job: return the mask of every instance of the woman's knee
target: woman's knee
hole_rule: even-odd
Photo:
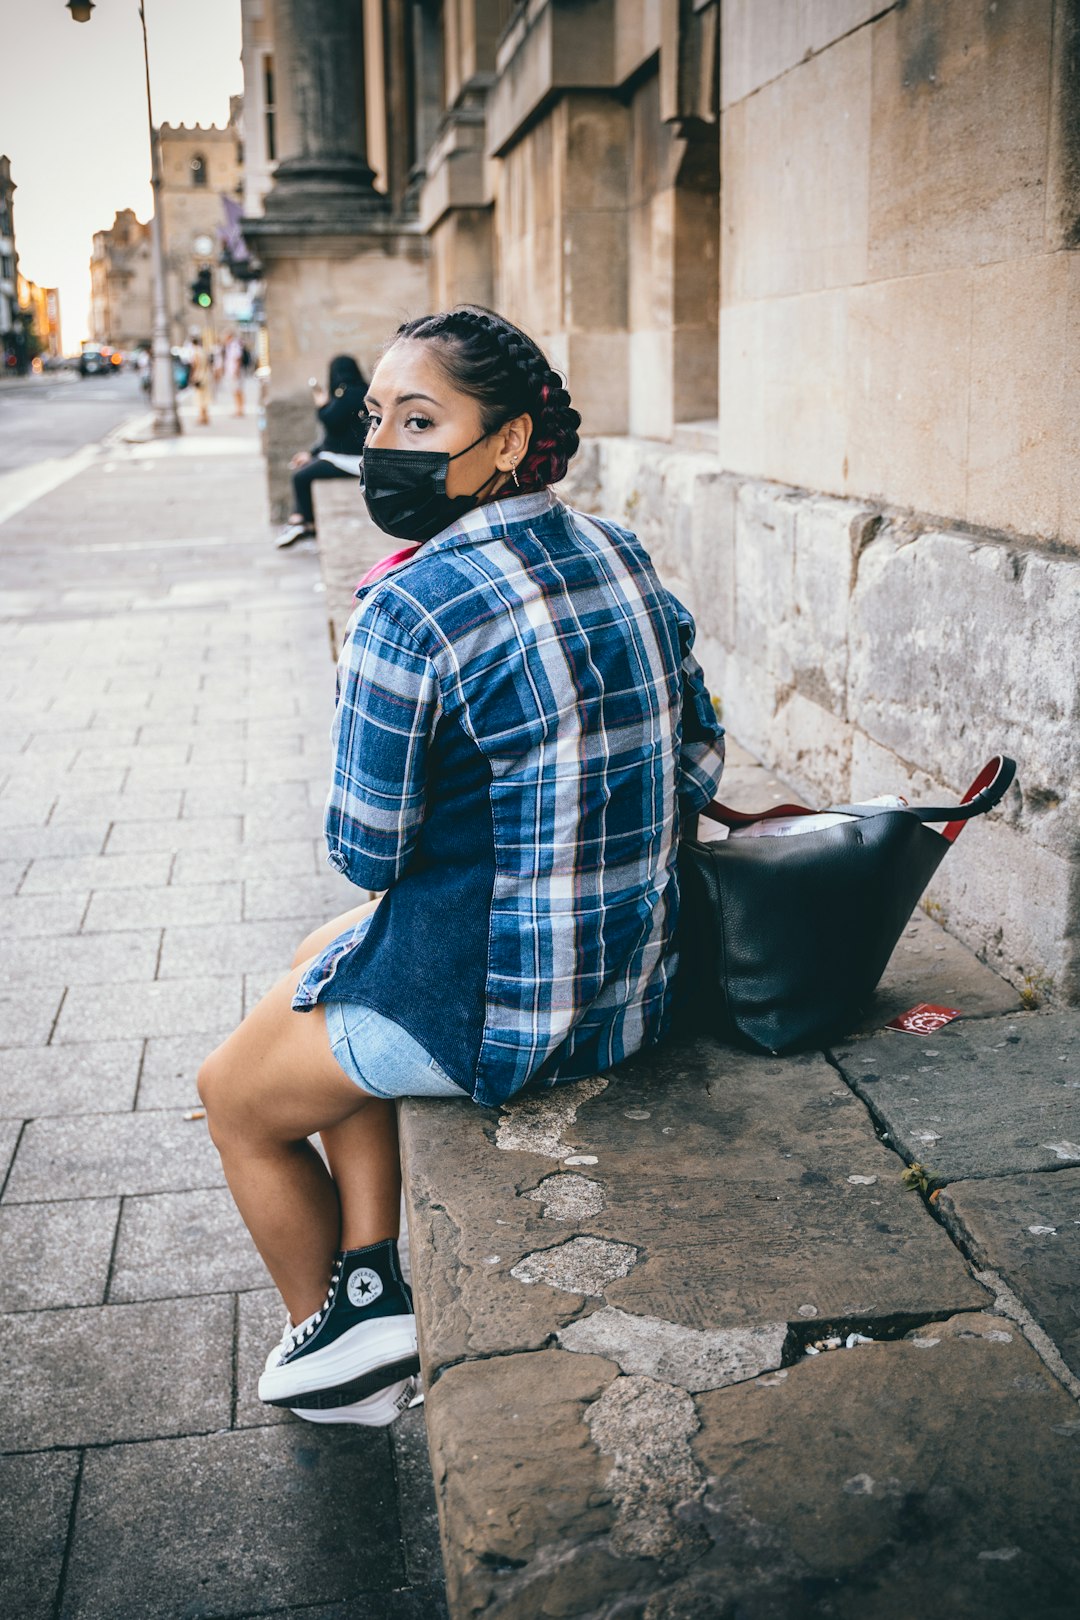
[[[207,1120],[212,1136],[221,1123],[225,1112],[225,1103],[228,1092],[228,1063],[223,1057],[223,1047],[218,1047],[205,1058],[200,1066],[197,1077],[197,1089],[200,1100],[206,1111]]]

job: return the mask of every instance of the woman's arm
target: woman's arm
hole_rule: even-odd
[[[693,618],[683,605],[673,598],[677,612],[680,644],[682,653],[681,672],[682,696],[682,733],[677,788],[684,825],[689,817],[694,817],[714,798],[724,768],[725,754],[724,728],[720,723],[701,668],[692,652],[695,630]]]
[[[360,887],[375,891],[386,891],[405,871],[424,817],[428,751],[441,711],[439,679],[433,664],[375,593],[355,617],[338,665],[338,700],[332,734],[335,756],[325,819],[329,863]]]

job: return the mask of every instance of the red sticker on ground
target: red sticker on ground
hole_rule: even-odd
[[[886,1027],[924,1036],[935,1032],[961,1015],[960,1009],[921,1003],[886,1023]]]

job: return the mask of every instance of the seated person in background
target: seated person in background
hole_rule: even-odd
[[[358,478],[364,435],[360,419],[363,414],[367,383],[355,360],[346,354],[334,358],[330,363],[328,389],[324,391],[313,384],[317,416],[323,432],[322,441],[309,452],[299,452],[291,461],[294,509],[276,543],[279,548],[290,546],[300,539],[314,536],[315,530],[311,485],[316,478],[349,477]]]

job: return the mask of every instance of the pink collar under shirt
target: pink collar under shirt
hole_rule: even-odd
[[[356,587],[357,591],[366,586],[373,583],[399,564],[413,555],[419,548],[419,544],[411,544],[385,556],[373,565],[362,577],[358,582]]]

